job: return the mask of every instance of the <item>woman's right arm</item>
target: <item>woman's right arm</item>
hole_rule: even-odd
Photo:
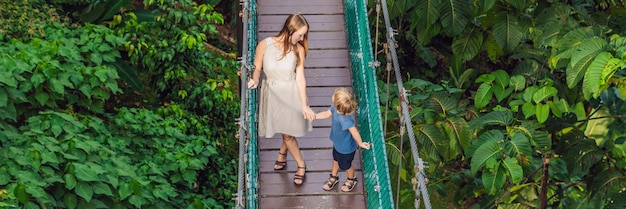
[[[254,69],[251,80],[248,81],[248,88],[257,88],[258,86],[262,68],[263,62],[263,58],[265,51],[266,46],[265,41],[266,40],[262,40],[257,44],[254,60]]]

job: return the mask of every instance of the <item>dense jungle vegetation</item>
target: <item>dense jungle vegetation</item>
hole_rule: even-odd
[[[379,1],[369,0],[370,22],[377,49],[382,66],[378,71],[381,102],[387,122],[386,138],[394,195],[399,194],[399,208],[414,208],[415,195],[412,182],[414,175],[411,147],[399,126],[401,120],[411,120],[421,155],[428,163],[429,192],[435,201],[434,208],[626,208],[626,125],[624,120],[626,91],[626,13],[625,2],[621,0],[583,0],[559,1],[511,0],[507,1],[491,0],[471,1],[429,0],[425,1],[395,0],[387,1],[392,26],[395,30],[394,43],[388,43],[382,17],[377,18],[376,5]],[[389,62],[387,44],[396,45],[405,89],[407,93],[411,118],[399,118],[400,100],[393,70],[388,72],[384,66]]]
[[[221,1],[158,0],[0,0],[0,208],[232,208],[234,202],[231,198],[237,184],[237,147],[235,118],[239,115],[237,62],[234,56],[236,48],[220,28],[233,18],[222,14],[231,14],[232,2],[224,1],[219,12],[215,6]]]

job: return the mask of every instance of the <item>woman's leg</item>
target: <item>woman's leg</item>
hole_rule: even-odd
[[[296,162],[297,165],[296,176],[304,176],[304,175],[306,171],[306,165],[302,157],[298,143],[296,138],[292,136],[286,134],[282,134],[283,138],[283,144],[292,156]],[[303,179],[301,178],[294,178],[294,183],[299,185],[303,183]]]
[[[276,162],[274,165],[274,169],[276,170],[280,170],[284,169],[286,165],[287,151],[287,147],[283,139],[283,142],[279,151]]]

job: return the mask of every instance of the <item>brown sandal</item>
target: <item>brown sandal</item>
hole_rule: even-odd
[[[304,182],[306,175],[306,166],[302,167],[299,166],[297,170],[296,169],[296,174],[294,176],[294,184],[298,185],[302,185]],[[297,171],[301,169],[304,169],[305,171],[305,173],[301,175],[297,174]],[[297,182],[297,180],[300,180],[300,183]]]
[[[275,161],[274,166],[274,170],[284,170],[286,166],[287,163],[285,159],[285,161],[277,161],[279,160]],[[282,155],[287,156],[287,154],[285,153],[280,153],[279,151],[279,155]]]
[[[358,182],[356,177],[352,178],[347,178],[347,180],[343,185],[342,189],[340,189],[344,192],[349,192],[353,190],[356,186]]]
[[[331,173],[330,176],[326,182],[324,183],[323,188],[325,191],[329,191],[331,190],[338,184],[339,180],[338,176],[333,176]]]

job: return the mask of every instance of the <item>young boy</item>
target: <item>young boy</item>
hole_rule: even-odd
[[[356,102],[353,94],[346,88],[341,87],[336,89],[332,97],[332,104],[328,110],[316,114],[316,119],[325,119],[332,116],[332,121],[331,125],[330,138],[333,143],[333,155],[332,172],[329,178],[323,185],[323,189],[327,191],[333,189],[338,182],[338,173],[340,169],[346,171],[347,176],[347,180],[342,186],[341,191],[345,192],[349,192],[353,190],[357,183],[357,179],[355,175],[355,170],[352,164],[355,154],[357,146],[366,149],[370,149],[370,144],[362,142],[361,137],[355,125],[354,119],[351,114],[356,110]]]

